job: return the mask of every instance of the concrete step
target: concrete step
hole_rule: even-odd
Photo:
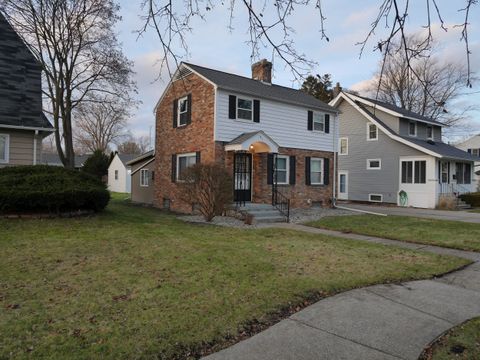
[[[275,215],[273,216],[254,216],[255,221],[258,223],[268,223],[285,222],[286,220],[284,216],[283,215],[277,216],[279,215]]]
[[[247,212],[252,215],[256,217],[259,216],[270,216],[281,215],[281,213],[276,209],[270,209],[260,210],[256,209],[258,210],[248,210]]]
[[[285,222],[285,218],[280,211],[270,204],[246,203],[245,205],[238,208],[238,210],[245,212],[253,216],[256,222],[259,223]]]

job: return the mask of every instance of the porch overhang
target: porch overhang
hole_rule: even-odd
[[[264,132],[262,131],[255,131],[257,132],[245,133],[242,134],[225,145],[225,151],[245,151],[255,153],[278,153],[279,145]]]

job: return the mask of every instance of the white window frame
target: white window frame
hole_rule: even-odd
[[[369,193],[369,202],[382,203],[383,201],[383,195],[381,194],[373,193]],[[380,198],[380,200],[372,200],[371,197],[373,196],[379,196]]]
[[[474,156],[479,157],[480,155],[480,148],[474,148],[472,149],[471,150],[471,154]]]
[[[310,184],[313,185],[324,185],[324,159],[322,158],[311,158],[310,161]],[[320,174],[321,174],[320,178],[320,182],[313,182],[312,179],[312,162],[315,161],[320,161],[321,165],[320,166]]]
[[[367,141],[377,141],[378,139],[378,126],[375,124],[371,122],[367,122]],[[370,138],[370,126],[375,126],[376,129],[375,138]]]
[[[315,112],[314,110],[312,118],[312,131],[314,132],[321,133],[325,133],[325,113]],[[322,124],[323,128],[323,130],[316,130],[315,127],[315,123]],[[320,120],[319,121],[318,118],[316,122],[316,117],[320,116]]]
[[[196,162],[196,153],[194,152],[192,153],[177,154],[176,159],[176,177],[175,177],[177,182],[182,182],[186,180],[183,180],[179,179],[180,161],[178,160],[183,157],[194,157],[195,159],[195,164]]]
[[[277,182],[278,185],[287,185],[289,184],[290,168],[289,158],[291,158],[287,155],[277,155],[277,159],[280,158],[285,159],[286,161],[286,181],[284,182]],[[275,171],[277,168],[277,164],[275,164]],[[275,178],[275,173],[274,175],[274,180]]]
[[[429,140],[433,140],[434,138],[434,129],[432,125],[427,125],[426,131],[427,135],[427,139]],[[428,135],[429,129],[431,129],[431,136]]]
[[[339,140],[339,155],[348,155],[349,145],[348,141],[348,137],[341,137]],[[342,141],[344,140],[346,142],[345,149],[346,147],[345,152],[342,152]]]
[[[367,170],[381,170],[382,166],[382,160],[378,158],[379,159],[367,159]],[[378,161],[379,163],[379,167],[371,167],[371,162],[373,162],[374,161]]]
[[[0,159],[0,163],[5,164],[9,163],[9,157],[10,139],[10,134],[0,133],[0,136],[5,137],[5,157],[4,159]]]
[[[237,95],[236,112],[236,119],[241,121],[252,122],[253,122],[254,114],[254,102],[252,98],[244,97],[238,97]],[[240,118],[239,115],[239,110],[250,111],[251,111],[251,117],[250,119]],[[246,101],[250,101],[251,103],[251,109],[241,108],[240,109],[239,102],[241,100]]]
[[[413,120],[409,121],[408,126],[408,135],[411,137],[416,137],[418,132],[418,126],[416,121],[411,121]],[[414,124],[415,125],[414,130],[415,128],[414,134],[411,134],[410,132],[410,128],[411,124]]]
[[[140,186],[143,187],[149,187],[149,169],[141,169],[140,172]]]
[[[424,185],[428,184],[428,160],[423,158],[413,158],[411,159],[405,158],[400,160],[400,167],[399,171],[400,177],[399,183],[402,185]],[[415,177],[416,173],[415,168],[415,163],[417,162],[425,162],[425,182],[415,182]],[[412,164],[412,175],[411,182],[403,182],[403,174],[402,170],[403,166],[403,162],[411,162]]]
[[[189,105],[188,100],[188,96],[184,96],[184,97],[178,99],[177,108],[177,127],[187,126],[187,122],[184,123],[186,124],[181,124],[180,122],[182,113],[183,114],[188,113],[188,109]],[[185,101],[186,103],[185,111],[181,112],[181,105],[182,101]]]

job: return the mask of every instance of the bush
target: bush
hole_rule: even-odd
[[[110,157],[105,154],[100,150],[96,150],[91,156],[87,158],[80,171],[82,171],[95,176],[101,180],[104,176],[108,174],[108,169],[110,162]]]
[[[455,210],[457,205],[457,200],[455,196],[441,196],[439,199],[438,206],[437,204],[437,209],[442,210]]]
[[[478,192],[474,193],[464,194],[460,196],[461,199],[472,206],[473,207],[480,207],[480,192]]]
[[[67,211],[86,210],[100,211],[105,208],[109,201],[110,195],[103,183],[92,175],[61,167],[42,165],[28,166],[8,167],[0,169],[0,213],[21,213],[42,212],[55,213]]]
[[[215,163],[211,164],[197,164],[187,169],[184,175],[184,182],[178,183],[181,189],[182,199],[186,202],[196,205],[206,221],[211,221],[217,215],[221,215],[225,209],[226,205],[232,203],[232,181],[230,175],[223,166]]]

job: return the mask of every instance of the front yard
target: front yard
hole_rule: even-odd
[[[317,221],[307,223],[306,225],[322,228],[386,238],[430,245],[434,245],[459,249],[463,250],[480,251],[480,224],[452,221],[399,216],[389,216],[385,217],[373,215],[352,215],[354,216],[331,217],[327,217]]]
[[[167,214],[151,209],[130,206],[116,199],[103,214],[89,218],[44,220],[0,220],[0,358],[113,358],[194,358],[200,348],[208,348],[213,343],[226,344],[225,337],[232,338],[252,324],[270,324],[283,309],[302,306],[307,298],[325,296],[348,289],[372,284],[430,277],[467,264],[466,260],[388,247],[367,243],[276,229],[245,230],[186,224]]]

